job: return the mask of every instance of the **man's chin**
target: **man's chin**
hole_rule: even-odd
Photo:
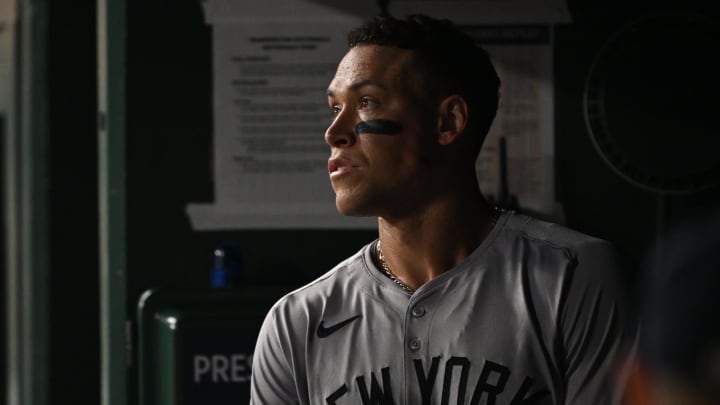
[[[346,208],[340,209],[342,208],[338,207],[338,210],[342,215],[352,217],[367,217],[372,216],[364,213],[364,212],[356,210],[351,210]]]
[[[366,208],[361,206],[357,204],[352,204],[344,203],[340,201],[336,201],[336,207],[339,213],[346,216],[355,217],[370,217],[375,215],[370,212]]]

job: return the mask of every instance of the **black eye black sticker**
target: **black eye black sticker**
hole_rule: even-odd
[[[381,119],[370,119],[372,120],[363,121],[357,124],[355,128],[355,135],[366,134],[392,135],[400,133],[403,129],[402,125],[396,121]]]

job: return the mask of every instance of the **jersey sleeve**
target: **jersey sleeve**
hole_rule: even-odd
[[[260,330],[253,356],[251,379],[250,400],[250,405],[264,405],[299,404],[298,393],[294,376],[288,354],[289,347],[282,335],[282,327],[274,307],[267,315]]]
[[[608,242],[590,242],[579,249],[571,261],[563,291],[564,302],[560,309],[560,336],[563,341],[560,349],[564,363],[566,404],[601,405],[618,404],[620,400],[620,385],[624,367],[634,346],[636,333],[635,318],[628,294],[630,276],[634,273],[632,263],[621,255],[618,249]]]

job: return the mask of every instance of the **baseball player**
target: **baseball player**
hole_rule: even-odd
[[[256,405],[305,404],[407,404],[612,404],[616,399],[614,381],[632,333],[618,279],[624,262],[610,243],[556,225],[490,206],[479,191],[474,162],[497,110],[500,82],[486,52],[449,21],[413,15],[403,20],[380,16],[348,34],[349,48],[328,88],[328,103],[334,117],[324,137],[332,152],[327,165],[339,212],[346,215],[378,217],[379,237],[321,277],[280,299],[267,314],[254,353],[250,403]]]

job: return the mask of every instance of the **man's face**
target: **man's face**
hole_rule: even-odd
[[[434,143],[435,118],[431,109],[422,106],[430,104],[422,98],[421,82],[412,70],[413,56],[411,51],[389,46],[361,45],[351,49],[341,61],[328,89],[328,102],[334,117],[324,137],[331,148],[331,157],[328,162],[329,176],[336,195],[336,205],[341,214],[357,216],[388,216],[403,215],[416,208],[423,202],[427,191],[423,184],[426,175],[432,168],[431,151]]]

